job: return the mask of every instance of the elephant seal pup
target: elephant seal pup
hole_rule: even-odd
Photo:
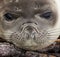
[[[49,0],[0,0],[0,34],[1,38],[5,39],[5,40],[14,44],[18,47],[21,48],[29,50],[40,50],[49,46],[50,45],[58,38],[60,30],[60,16],[59,18],[60,12],[60,7],[59,0],[51,0],[53,1]]]

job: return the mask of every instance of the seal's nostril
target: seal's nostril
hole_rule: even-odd
[[[28,21],[27,23],[33,23],[29,21]]]
[[[37,26],[37,24],[38,23],[29,21],[26,23],[35,23]]]
[[[30,21],[26,22],[25,21],[22,25],[26,24],[27,23],[34,23]]]
[[[33,27],[29,26],[27,26],[26,29],[30,32],[34,31],[33,30]]]
[[[34,23],[36,25],[38,24],[35,22],[27,21],[29,22],[25,22],[21,25],[32,23]]]

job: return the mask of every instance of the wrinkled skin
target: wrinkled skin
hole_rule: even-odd
[[[0,0],[0,37],[11,43],[12,43],[16,46],[20,48],[22,48],[28,50],[42,50],[42,49],[47,47],[53,43],[54,43],[54,41],[58,38],[60,30],[60,26],[59,23],[60,25],[59,14],[60,13],[58,9],[60,9],[57,4],[59,4],[55,1],[57,0],[49,1],[51,0],[44,0],[46,1],[42,0],[23,0],[25,1],[21,0]],[[9,47],[8,48],[9,50]]]

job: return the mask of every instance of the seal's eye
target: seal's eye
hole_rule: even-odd
[[[4,14],[4,16],[5,20],[10,21],[12,21],[14,19],[14,15],[10,13],[8,13]]]
[[[40,16],[46,19],[50,19],[52,15],[52,12],[48,12],[44,13]]]

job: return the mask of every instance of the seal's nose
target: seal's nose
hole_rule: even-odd
[[[31,26],[27,26],[26,29],[30,32],[34,31],[33,30],[33,27]]]

